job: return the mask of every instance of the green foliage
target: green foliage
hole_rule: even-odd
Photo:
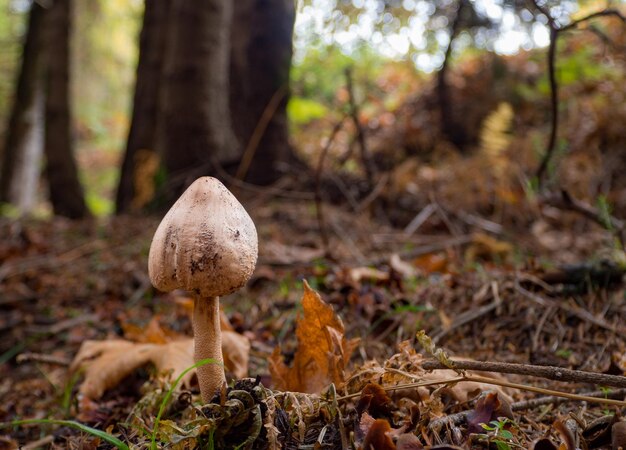
[[[313,120],[324,117],[328,112],[328,108],[322,104],[314,100],[300,97],[291,97],[287,106],[287,111],[290,122],[296,125],[305,125]]]
[[[491,421],[490,424],[481,424],[481,427],[490,433],[479,434],[478,437],[496,446],[498,450],[511,450],[511,447],[524,448],[517,443],[514,434],[509,430],[518,426],[514,422],[507,418],[502,417],[497,420]]]
[[[151,450],[156,450],[156,441],[160,420],[171,397],[174,391],[188,372],[196,368],[209,364],[220,364],[219,362],[211,358],[206,359],[202,359],[186,369],[178,376],[166,394],[161,403],[159,409],[153,428],[151,439]]]
[[[24,425],[35,424],[42,424],[59,425],[74,428],[98,438],[99,438],[121,450],[130,450],[130,447],[116,437],[110,434],[75,421],[67,420],[39,419],[28,419],[26,420],[17,420],[10,422],[0,423],[0,428],[5,428]]]
[[[17,10],[14,6],[12,0],[0,0],[0,43],[2,43],[0,53],[0,133],[4,130],[12,103],[15,79],[16,79],[21,57],[21,47],[26,27],[27,14],[22,10]]]

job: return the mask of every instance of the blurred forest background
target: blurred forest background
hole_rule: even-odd
[[[76,217],[144,210],[167,204],[197,175],[212,174],[257,184],[270,184],[289,174],[300,178],[307,165],[312,179],[328,140],[326,170],[347,175],[325,183],[352,202],[359,202],[378,186],[377,200],[386,196],[401,204],[414,192],[439,191],[441,199],[477,202],[502,215],[547,179],[551,188],[569,192],[574,200],[605,203],[620,212],[626,207],[623,173],[624,149],[624,35],[619,2],[571,1],[365,1],[237,2],[236,7],[208,5],[205,12],[171,1],[37,2],[2,0],[0,21],[0,123],[2,178],[0,193],[4,214],[62,215]],[[559,129],[552,130],[552,116],[558,99]],[[427,197],[408,207],[409,215],[427,202]],[[554,80],[548,60],[553,52]]]
[[[379,437],[382,450],[417,448],[439,442],[476,448],[476,432],[484,448],[609,448],[611,425],[623,426],[626,364],[625,252],[626,182],[626,5],[624,0],[0,0],[0,431],[1,447],[101,448],[102,430],[140,448],[161,448],[197,448],[215,437],[217,448],[268,448],[270,438],[287,448],[347,448],[346,434],[362,449]],[[192,302],[185,292],[162,293],[152,287],[146,271],[151,238],[164,212],[190,183],[204,174],[218,177],[244,205],[259,230],[258,266],[248,286],[225,301],[220,325],[238,345],[224,350],[229,374],[253,376],[285,401],[262,407],[267,430],[253,413],[229,429],[192,408],[193,385],[173,395],[159,430],[159,418],[174,388],[160,374],[141,369],[148,362],[178,375],[191,366]],[[389,388],[422,378],[420,329],[455,357],[548,366],[555,376],[515,380],[614,400],[613,406],[562,402],[516,387],[498,400],[516,401],[503,422],[493,403],[474,403],[475,384],[450,397],[444,389],[427,388],[412,396],[377,399],[356,398],[371,381]],[[66,427],[38,429],[10,421],[75,419],[98,429],[89,436]],[[320,396],[292,403],[291,391],[318,394],[332,383],[342,403],[329,406]],[[599,391],[584,378],[560,379],[562,367],[595,373]],[[388,436],[390,427],[412,435],[413,447]],[[566,432],[572,421],[585,445],[575,446]],[[311,327],[318,340],[301,339],[305,322]],[[302,319],[323,314],[329,324]],[[461,424],[468,414],[478,412],[473,424]],[[593,424],[605,417],[602,437]],[[252,436],[244,447],[238,446],[242,435]],[[560,443],[540,446],[540,437]],[[337,426],[338,409],[347,421]]]

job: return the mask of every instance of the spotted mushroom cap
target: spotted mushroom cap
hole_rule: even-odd
[[[239,289],[248,281],[255,268],[258,252],[258,242],[256,229],[252,220],[243,207],[226,187],[217,179],[210,177],[203,177],[196,180],[182,195],[163,218],[153,238],[149,254],[149,274],[152,284],[161,291],[169,291],[180,288],[195,292],[204,297],[210,297],[226,295]]]

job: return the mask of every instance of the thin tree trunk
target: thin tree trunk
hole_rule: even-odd
[[[136,180],[140,175],[137,165],[138,159],[156,158],[157,114],[158,110],[165,50],[165,38],[171,4],[171,0],[146,0],[143,24],[139,41],[139,59],[137,68],[132,117],[117,193],[116,204],[117,213],[127,212],[135,207],[143,206],[136,201],[135,183],[146,184],[152,183],[154,180]]]
[[[158,123],[159,132],[157,148],[162,156],[168,182],[165,202],[169,203],[194,179],[198,176],[210,173],[213,161],[217,161],[223,164],[237,159],[240,155],[232,129],[228,99],[229,85],[228,79],[229,57],[229,37],[233,5],[232,0],[207,0],[200,2],[189,0],[174,0],[172,13],[173,25],[168,38],[162,101]]]
[[[288,128],[286,108],[289,97],[289,76],[292,54],[292,40],[295,15],[295,6],[293,0],[238,0],[235,4],[235,8],[231,38],[231,80],[230,99],[234,130],[245,151],[238,175],[255,183],[266,184],[275,181],[280,175],[280,164],[288,160],[292,152],[288,140]]]
[[[454,115],[454,107],[450,93],[450,87],[447,81],[447,76],[451,58],[453,43],[461,30],[463,11],[466,6],[466,0],[459,0],[457,10],[450,29],[450,37],[448,45],[445,52],[443,64],[437,75],[437,85],[436,87],[440,111],[441,128],[444,135],[454,144],[461,149],[465,146],[467,139],[465,131],[459,124]]]
[[[45,114],[45,139],[46,171],[50,192],[50,198],[55,214],[75,219],[89,215],[84,199],[82,187],[79,181],[77,167],[73,153],[73,143],[71,127],[70,76],[70,40],[72,21],[71,13],[72,9],[71,0],[55,0],[48,13],[47,20],[47,84]]]
[[[0,201],[12,203],[24,213],[29,211],[34,204],[39,173],[39,166],[43,147],[42,138],[42,111],[43,107],[42,72],[44,61],[42,45],[43,25],[45,10],[39,3],[33,2],[29,16],[28,28],[24,42],[21,67],[16,84],[16,91],[8,128],[2,159],[0,178]]]

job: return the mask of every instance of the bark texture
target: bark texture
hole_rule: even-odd
[[[230,99],[234,130],[242,146],[245,150],[237,175],[256,183],[264,184],[274,182],[280,175],[280,163],[288,160],[291,154],[288,138],[288,128],[286,108],[289,97],[289,74],[292,56],[292,41],[295,12],[294,0],[238,0],[235,4],[234,18],[231,33],[231,61],[230,68],[231,80]]]
[[[43,105],[42,74],[44,62],[43,39],[45,9],[38,2],[33,2],[29,16],[28,27],[23,46],[21,67],[16,83],[16,89],[3,152],[0,176],[0,202],[14,203],[22,212],[28,212],[34,201],[39,172],[39,166],[42,150],[42,115]]]
[[[79,181],[77,167],[74,157],[71,124],[70,77],[70,40],[72,25],[72,0],[55,0],[47,13],[46,24],[46,50],[47,60],[44,149],[47,161],[46,170],[50,193],[50,198],[55,214],[75,219],[84,217],[89,215],[84,199],[82,187]]]
[[[118,213],[126,212],[132,209],[141,208],[143,202],[135,185],[148,184],[154,181],[149,179],[139,180],[140,176],[149,177],[149,173],[142,173],[141,164],[148,164],[150,157],[156,158],[157,118],[163,69],[168,20],[172,0],[146,0],[143,23],[139,41],[139,55],[133,104],[133,111],[126,149],[122,165],[116,200],[116,209]]]
[[[207,0],[200,2],[189,0],[174,0],[171,15],[174,24],[168,35],[162,102],[158,121],[159,133],[157,147],[162,157],[168,180],[164,201],[169,204],[197,177],[211,172],[213,158],[223,164],[240,156],[232,130],[228,97],[229,37],[233,4],[230,0]]]

